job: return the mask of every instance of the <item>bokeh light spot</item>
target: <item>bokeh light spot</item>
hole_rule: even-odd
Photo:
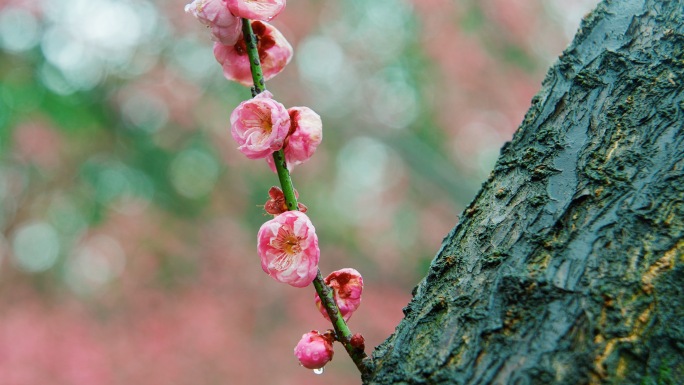
[[[126,257],[123,249],[117,240],[107,235],[97,235],[86,241],[78,248],[68,262],[67,273],[67,281],[71,288],[75,291],[82,294],[86,294],[108,283],[120,275],[124,271]]]
[[[403,47],[411,32],[407,27],[410,23],[412,17],[411,13],[412,9],[410,4],[406,1],[390,0],[378,0],[374,1],[364,1],[360,4],[359,11],[359,24],[355,29],[355,38],[359,41],[365,43],[371,35],[373,38],[373,44],[360,44],[358,49],[364,49],[377,58],[390,58],[396,56]]]
[[[155,96],[141,93],[136,93],[124,101],[122,107],[122,112],[128,123],[134,127],[150,133],[156,132],[167,123],[169,115],[168,108],[164,102]]]
[[[216,161],[208,154],[202,151],[195,149],[187,149],[182,152],[175,158],[170,167],[170,175],[173,186],[183,196],[194,199],[200,198],[210,193],[213,189],[219,174],[219,167]]]
[[[418,99],[414,88],[401,80],[387,81],[380,80],[372,83],[370,91],[375,94],[372,100],[372,109],[375,119],[389,127],[394,128],[404,128],[413,122],[417,115],[418,111],[417,105]]]
[[[106,75],[117,74],[126,74],[138,47],[147,41],[155,31],[158,15],[151,3],[144,1],[81,0],[65,0],[57,2],[43,2],[42,7],[47,20],[46,31],[42,38],[41,47],[48,62],[55,67],[72,89],[59,84],[59,79],[49,72],[41,74],[45,84],[62,94],[68,94],[75,90],[89,90],[99,84]]]
[[[131,190],[128,179],[126,177],[124,170],[119,168],[110,168],[102,171],[99,175],[97,183],[97,200],[102,203],[106,204],[128,191]]]
[[[130,5],[120,1],[92,0],[76,0],[74,6],[81,12],[81,17],[73,17],[71,21],[75,32],[79,34],[83,32],[88,32],[80,36],[85,40],[95,46],[117,51],[123,51],[138,44],[142,36],[142,21]]]
[[[324,36],[313,36],[304,40],[298,47],[297,64],[301,76],[306,79],[315,82],[324,83],[337,82],[338,80],[336,76],[340,71],[345,63],[345,56],[343,51],[339,45],[331,38]]]
[[[69,83],[58,69],[48,63],[43,63],[39,71],[39,76],[41,81],[45,87],[58,94],[63,95],[69,95],[75,92],[76,88]]]
[[[118,163],[114,163],[98,172],[95,182],[96,186],[96,200],[101,203],[107,205],[115,203],[114,208],[125,211],[131,209],[135,211],[142,209],[148,205],[154,194],[154,186],[147,175],[142,172]],[[127,204],[134,201],[139,204],[134,207],[129,207]]]
[[[24,9],[12,7],[6,7],[0,14],[0,43],[5,50],[10,51],[19,52],[28,50],[32,48],[38,43],[40,35],[40,27],[35,17],[28,11]]]
[[[58,232],[63,235],[72,236],[76,235],[85,230],[88,225],[86,218],[82,212],[75,203],[65,195],[64,196],[58,195],[51,202],[47,212],[50,221]]]
[[[44,271],[52,267],[57,260],[59,254],[60,242],[57,232],[52,226],[44,222],[34,222],[22,226],[18,229],[13,238],[12,247],[16,264],[23,270],[34,273]]]
[[[194,40],[188,39],[184,39],[175,44],[172,54],[172,58],[174,62],[183,72],[186,76],[194,80],[200,81],[207,80],[212,81],[218,76],[222,76],[220,70],[221,66],[217,66],[215,62],[207,59],[207,57],[213,57],[213,51],[210,46],[200,44]]]
[[[44,33],[41,46],[47,60],[50,63],[60,70],[65,79],[69,84],[78,89],[88,90],[96,86],[102,78],[103,74],[103,67],[91,48],[82,41],[73,39],[67,30],[59,26],[54,26]]]
[[[357,137],[348,142],[342,149],[337,158],[337,164],[338,172],[333,202],[337,202],[339,213],[352,222],[358,222],[369,216],[373,215],[381,205],[378,201],[380,194],[388,184],[386,180],[389,154],[387,146],[378,140],[368,137]],[[349,210],[348,207],[355,207],[355,210]]]

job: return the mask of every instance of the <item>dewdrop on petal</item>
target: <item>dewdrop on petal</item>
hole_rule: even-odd
[[[227,5],[231,12],[233,14],[239,17],[254,20],[269,21],[277,16],[286,7],[286,0],[226,0]]]
[[[290,127],[290,120],[288,112],[282,104],[274,100],[270,92],[265,91],[253,98],[242,102],[232,113],[230,118],[231,124],[231,134],[238,144],[238,150],[250,159],[258,159],[271,156],[273,152],[281,149]]]
[[[347,268],[335,271],[328,275],[324,280],[325,284],[331,288],[333,292],[333,297],[344,320],[347,322],[355,310],[360,306],[363,287],[363,279],[359,272],[352,268]],[[325,308],[322,303],[318,294],[315,294],[315,303],[322,315],[328,320],[330,319]]]
[[[307,161],[311,158],[322,140],[322,122],[320,116],[310,108],[306,107],[293,107],[288,109],[289,117],[290,115],[291,126],[283,148],[287,168],[290,172],[294,167]],[[270,168],[276,173],[275,165],[272,158],[267,158]]]
[[[318,239],[313,225],[306,214],[296,211],[287,211],[262,225],[257,235],[257,248],[261,261],[262,270],[277,281],[296,287],[304,287],[309,285],[317,275],[320,252],[318,245]]]
[[[294,349],[294,353],[303,367],[310,369],[322,369],[328,362],[332,360],[334,352],[333,349],[333,344],[334,340],[331,332],[320,334],[318,331],[314,330],[305,334],[304,334]]]
[[[270,24],[260,21],[252,21],[251,25],[257,41],[257,47],[262,70],[265,81],[269,80],[281,72],[290,61],[293,55],[293,48],[280,32]],[[226,45],[218,42],[214,44],[214,55],[217,61],[222,65],[224,77],[228,79],[249,87],[253,86],[253,80],[250,67],[246,44],[241,34],[238,40],[234,45]]]
[[[185,12],[190,13],[198,19],[198,21],[210,28],[214,39],[222,44],[231,45],[236,44],[242,33],[241,29],[242,25],[241,19],[232,14],[228,8],[225,0],[196,0],[185,6]]]

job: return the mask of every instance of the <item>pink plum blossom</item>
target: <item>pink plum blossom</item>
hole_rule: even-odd
[[[363,281],[362,277],[358,271],[352,268],[346,268],[332,272],[326,277],[324,281],[326,285],[330,286],[333,291],[333,297],[343,317],[347,322],[355,310],[360,306],[363,287]],[[315,294],[315,301],[318,308],[321,313],[326,319],[330,320],[325,308],[322,303],[318,294]]]
[[[290,117],[291,125],[288,136],[285,141],[283,149],[288,170],[291,171],[297,165],[304,163],[311,157],[322,140],[322,122],[320,116],[308,107],[293,107],[287,110]],[[276,172],[275,164],[272,158],[267,158],[269,165],[274,172]]]
[[[249,19],[256,20],[269,21],[275,17],[285,8],[286,0],[227,0],[228,7],[233,14],[239,17]]]
[[[328,362],[332,360],[334,352],[333,349],[333,343],[334,341],[332,332],[328,332],[321,334],[315,330],[304,334],[294,349],[294,353],[303,367],[310,369],[319,369],[325,366]]]
[[[318,239],[313,225],[306,214],[296,211],[287,211],[262,225],[258,233],[257,242],[257,249],[260,256],[262,268],[265,272],[278,281],[297,287],[304,287],[309,285],[317,275],[320,252],[318,245]]]
[[[237,43],[238,39],[241,35],[242,20],[231,13],[225,0],[196,0],[185,6],[185,11],[196,17],[201,23],[206,25],[211,28],[213,37],[217,42],[227,45],[233,45]]]
[[[289,210],[287,206],[283,191],[282,189],[276,186],[274,186],[269,189],[268,196],[269,194],[269,200],[265,203],[264,208],[267,213],[273,215],[278,215],[283,213]],[[298,202],[298,211],[304,213],[309,209],[302,203]],[[295,188],[294,192],[295,196],[298,200],[299,196],[298,192]]]
[[[270,156],[273,152],[281,149],[290,127],[290,120],[288,112],[282,104],[274,100],[270,92],[265,91],[253,98],[242,102],[231,114],[231,134],[239,145],[238,150],[250,159],[258,159]]]
[[[277,29],[268,23],[260,21],[252,21],[251,24],[257,40],[257,46],[263,74],[265,80],[270,80],[282,71],[290,61],[293,55],[293,50],[291,45]],[[214,44],[214,54],[217,61],[222,65],[224,77],[228,79],[249,87],[253,85],[253,81],[244,37],[241,35],[235,44],[231,45],[222,44],[218,42]]]

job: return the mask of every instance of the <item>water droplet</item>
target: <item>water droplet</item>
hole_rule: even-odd
[[[316,369],[313,369],[314,374],[320,375],[323,374],[324,370],[324,367]]]

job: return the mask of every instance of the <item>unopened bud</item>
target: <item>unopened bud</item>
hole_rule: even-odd
[[[309,369],[319,369],[325,366],[333,357],[333,340],[330,333],[320,334],[318,331],[314,330],[305,334],[304,334],[294,350],[294,354],[298,359],[301,365]]]
[[[351,338],[350,343],[355,349],[360,350],[365,350],[365,340],[363,336],[359,333],[355,333]]]

